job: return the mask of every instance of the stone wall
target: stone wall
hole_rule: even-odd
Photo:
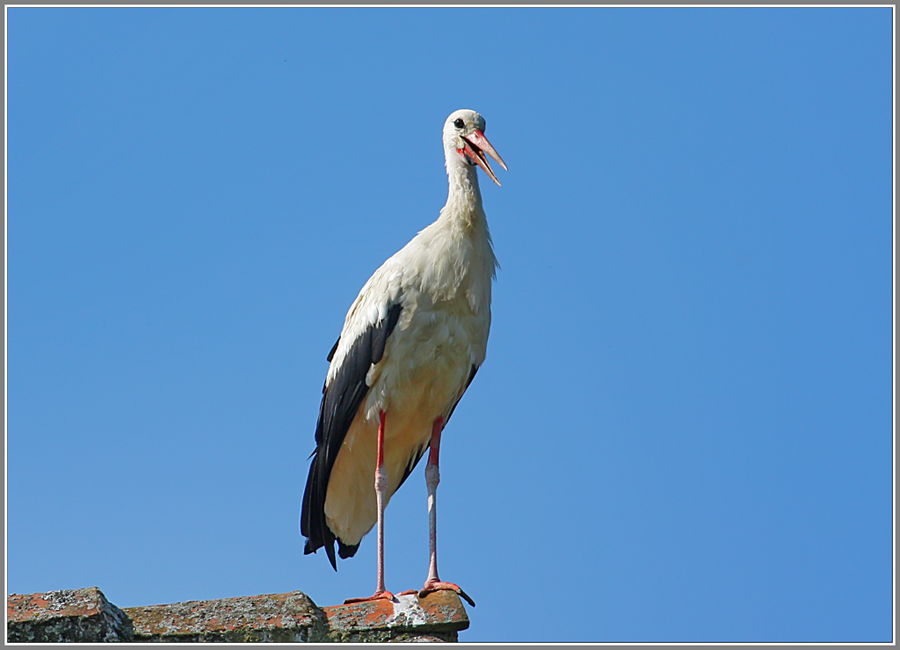
[[[97,587],[33,594],[8,596],[7,642],[11,643],[34,642],[379,642],[388,641],[458,641],[458,632],[469,626],[467,614],[457,594],[447,591],[436,592],[420,599],[416,595],[398,596],[394,602],[383,600],[321,608],[301,591],[288,593],[126,608],[120,608],[109,602]]]

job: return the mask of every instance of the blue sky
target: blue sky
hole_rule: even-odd
[[[482,177],[484,200],[499,260],[488,357],[443,437],[439,530],[441,576],[461,584],[477,602],[463,641],[891,641],[892,621],[892,10],[888,8],[372,8],[10,8],[8,18],[8,278],[7,589],[12,594],[97,585],[120,607],[302,590],[323,606],[371,593],[375,585],[375,537],[333,573],[324,554],[304,557],[297,523],[328,352],[361,285],[382,262],[436,217],[447,195],[440,127],[453,109],[472,108],[486,116],[486,134],[509,165],[498,188]],[[389,505],[386,526],[386,581],[394,592],[418,586],[428,573],[426,495],[421,465]]]

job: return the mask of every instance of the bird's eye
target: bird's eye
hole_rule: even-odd
[[[457,118],[454,122],[455,127],[459,128],[463,128],[464,126],[464,122],[462,118]]]

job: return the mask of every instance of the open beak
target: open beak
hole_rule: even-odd
[[[500,156],[484,135],[482,131],[476,129],[468,135],[462,137],[466,144],[463,150],[463,153],[486,172],[493,181],[499,186],[501,185],[487,160],[485,154],[489,155],[502,166],[505,170],[509,171],[506,165]]]

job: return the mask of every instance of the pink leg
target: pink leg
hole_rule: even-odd
[[[419,596],[423,597],[429,593],[440,590],[451,590],[457,593],[473,606],[475,606],[474,601],[456,584],[441,581],[438,575],[437,564],[436,499],[436,490],[440,481],[439,468],[439,454],[440,442],[444,421],[443,417],[439,416],[433,423],[429,457],[425,472],[428,495],[430,556],[429,572],[423,589],[419,591]]]
[[[394,600],[394,594],[385,590],[384,575],[384,517],[385,507],[384,503],[387,490],[387,476],[384,464],[384,455],[383,451],[385,424],[385,413],[380,410],[379,415],[380,420],[377,437],[377,456],[375,476],[375,485],[377,509],[377,586],[374,595],[366,598],[353,598],[345,600],[345,604],[357,602],[361,602],[381,599]]]

